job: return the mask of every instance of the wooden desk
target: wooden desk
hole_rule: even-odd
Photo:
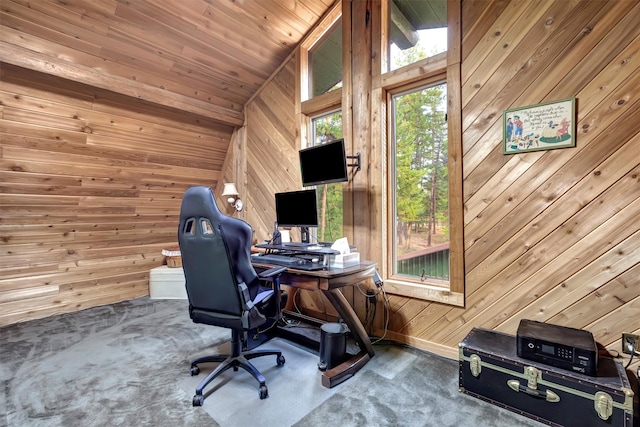
[[[364,327],[351,306],[342,293],[340,288],[354,285],[366,279],[373,277],[376,266],[376,262],[362,261],[358,265],[341,269],[333,269],[313,271],[298,270],[291,266],[281,275],[281,284],[303,289],[316,290],[321,290],[350,329],[352,336],[359,346],[360,351],[341,364],[327,371],[322,374],[322,385],[330,388],[344,381],[352,376],[368,362],[375,353],[370,339]],[[256,269],[266,269],[274,266],[269,264],[264,264],[254,261],[253,264]]]

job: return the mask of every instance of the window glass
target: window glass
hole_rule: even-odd
[[[392,0],[389,5],[389,62],[389,71],[447,51],[446,0]]]
[[[446,81],[432,85],[397,94],[392,97],[392,153],[394,153],[392,206],[394,210],[395,225],[393,231],[393,274],[408,277],[421,282],[432,279],[449,280],[449,199],[448,176],[448,143],[446,115]]]
[[[339,19],[309,51],[309,81],[311,98],[331,91],[338,88],[342,87],[342,32],[341,19]]]
[[[317,186],[318,204],[319,226],[317,230],[317,241],[324,242],[332,242],[343,236],[343,191],[342,183],[334,183]],[[336,111],[312,118],[312,145],[319,145],[331,141],[342,138],[342,115],[341,111]]]

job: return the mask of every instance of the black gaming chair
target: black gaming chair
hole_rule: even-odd
[[[222,362],[197,386],[193,401],[193,406],[201,406],[204,402],[203,389],[216,377],[231,367],[236,371],[241,367],[252,374],[259,383],[259,395],[261,399],[268,398],[268,390],[263,376],[248,360],[259,356],[276,355],[276,364],[281,367],[286,361],[281,352],[265,350],[242,351],[243,343],[247,332],[265,324],[268,316],[276,322],[281,318],[281,297],[279,277],[285,267],[272,268],[258,275],[251,264],[250,250],[252,242],[252,229],[245,221],[222,214],[218,208],[210,187],[198,186],[189,188],[185,193],[182,201],[178,237],[186,283],[190,316],[194,322],[232,329],[231,354],[201,357],[191,362],[191,376],[199,373],[199,364],[209,362]],[[263,287],[260,281],[271,282],[271,287]]]

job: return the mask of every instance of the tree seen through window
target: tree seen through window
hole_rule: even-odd
[[[343,189],[342,183],[331,183],[317,186],[319,217],[319,226],[317,232],[317,240],[324,242],[332,242],[343,236]],[[313,119],[313,144],[318,145],[338,139],[343,138],[342,129],[342,116],[341,111],[337,111]]]
[[[448,278],[449,209],[448,198],[448,158],[446,112],[446,84],[443,83],[394,96],[395,152],[395,212],[396,216],[395,239],[395,249],[397,273],[423,277]]]

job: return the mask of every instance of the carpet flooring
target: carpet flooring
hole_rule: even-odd
[[[226,350],[231,333],[226,329],[194,324],[189,318],[185,300],[153,300],[145,297],[124,302],[12,325],[0,328],[0,427],[63,426],[222,426],[405,426],[534,427],[542,424],[458,392],[458,365],[456,361],[411,348],[392,344],[376,345],[376,356],[352,378],[331,389],[322,388],[317,353],[280,338],[265,343],[260,347],[281,349],[286,358],[285,366],[276,367],[275,355],[252,360],[265,377],[269,391],[269,399],[259,400],[257,383],[247,372],[229,370],[206,389],[213,390],[202,407],[192,407],[195,386],[214,366],[202,365],[200,376],[189,376],[190,359]]]

